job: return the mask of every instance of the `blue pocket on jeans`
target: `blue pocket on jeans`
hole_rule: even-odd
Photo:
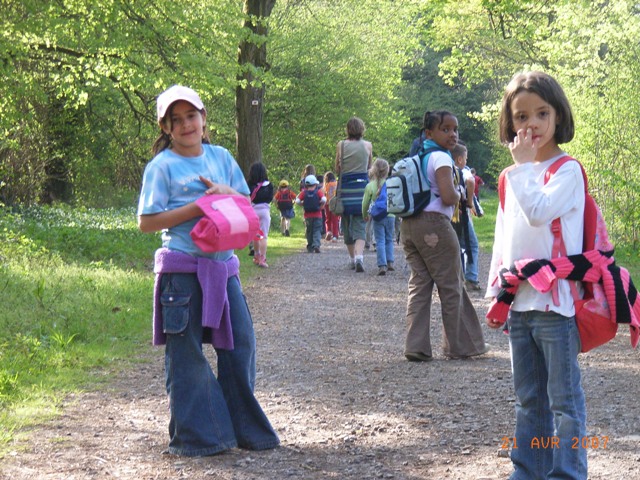
[[[162,307],[163,325],[163,332],[166,334],[179,334],[185,331],[188,325],[190,314],[190,304],[191,294],[177,293],[163,293],[160,299]]]

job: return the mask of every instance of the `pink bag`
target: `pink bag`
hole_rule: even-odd
[[[196,204],[202,209],[204,216],[199,220],[190,233],[192,240],[202,250],[207,253],[244,248],[252,241],[261,238],[262,234],[259,227],[259,220],[248,198],[240,195],[206,195],[197,200]]]

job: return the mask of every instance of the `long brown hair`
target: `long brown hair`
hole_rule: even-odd
[[[385,159],[381,158],[376,158],[376,159],[370,168],[368,173],[371,180],[376,180],[378,186],[378,190],[376,196],[379,196],[384,182],[388,175],[389,171],[389,163]]]

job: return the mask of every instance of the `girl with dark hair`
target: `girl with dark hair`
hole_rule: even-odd
[[[582,254],[584,225],[585,187],[580,165],[575,161],[567,161],[545,182],[546,174],[555,162],[567,155],[558,144],[569,142],[574,136],[574,121],[569,103],[559,83],[546,73],[533,71],[515,75],[504,92],[500,117],[500,139],[509,149],[514,165],[503,173],[507,179],[503,208],[498,209],[487,297],[494,298],[502,287],[497,279],[500,268],[509,266],[522,259],[551,259],[554,246],[553,220],[559,217],[566,255]],[[515,405],[516,421],[514,443],[518,446],[510,451],[514,470],[510,480],[537,478],[587,479],[587,452],[583,444],[574,440],[586,438],[586,405],[578,359],[581,343],[575,319],[574,297],[571,290],[577,286],[575,282],[558,279],[553,289],[544,293],[539,292],[527,281],[520,285],[512,302],[507,321],[516,400]],[[556,440],[554,448],[536,448],[535,442],[549,437]],[[498,329],[503,322],[490,317],[487,324]]]
[[[424,125],[427,148],[436,147],[440,149],[423,158],[422,165],[431,186],[431,199],[423,211],[412,217],[402,218],[401,235],[407,262],[411,268],[407,314],[408,329],[405,348],[405,356],[410,361],[430,361],[433,357],[430,336],[430,319],[433,288],[437,286],[441,305],[443,328],[443,352],[446,357],[454,359],[470,357],[485,354],[490,347],[485,343],[479,318],[463,284],[462,265],[460,259],[460,248],[457,236],[451,222],[455,207],[460,201],[460,185],[456,184],[458,178],[450,151],[458,144],[458,120],[452,113],[445,111],[426,112]]]
[[[268,268],[266,258],[268,235],[271,223],[270,204],[273,198],[274,194],[273,184],[269,182],[266,168],[264,164],[260,162],[256,162],[251,165],[249,175],[247,181],[251,194],[252,205],[260,221],[260,228],[262,232],[262,238],[253,242],[254,253],[253,262],[259,267],[264,268]]]

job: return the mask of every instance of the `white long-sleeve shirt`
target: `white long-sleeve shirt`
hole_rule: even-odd
[[[539,163],[529,163],[518,166],[507,173],[507,182],[505,192],[504,211],[499,207],[497,212],[493,251],[486,297],[495,297],[500,289],[500,283],[497,279],[499,268],[504,267],[508,268],[514,261],[524,259],[550,259],[552,254],[553,238],[551,223],[556,218],[560,218],[565,246],[568,255],[582,253],[584,220],[584,182],[579,164],[572,161],[566,163],[544,184],[545,171],[563,154]],[[559,279],[558,290],[560,306],[554,305],[551,292],[543,294],[538,292],[527,282],[520,285],[511,309],[517,311],[553,311],[565,316],[573,316],[575,312],[573,299],[568,281]]]

